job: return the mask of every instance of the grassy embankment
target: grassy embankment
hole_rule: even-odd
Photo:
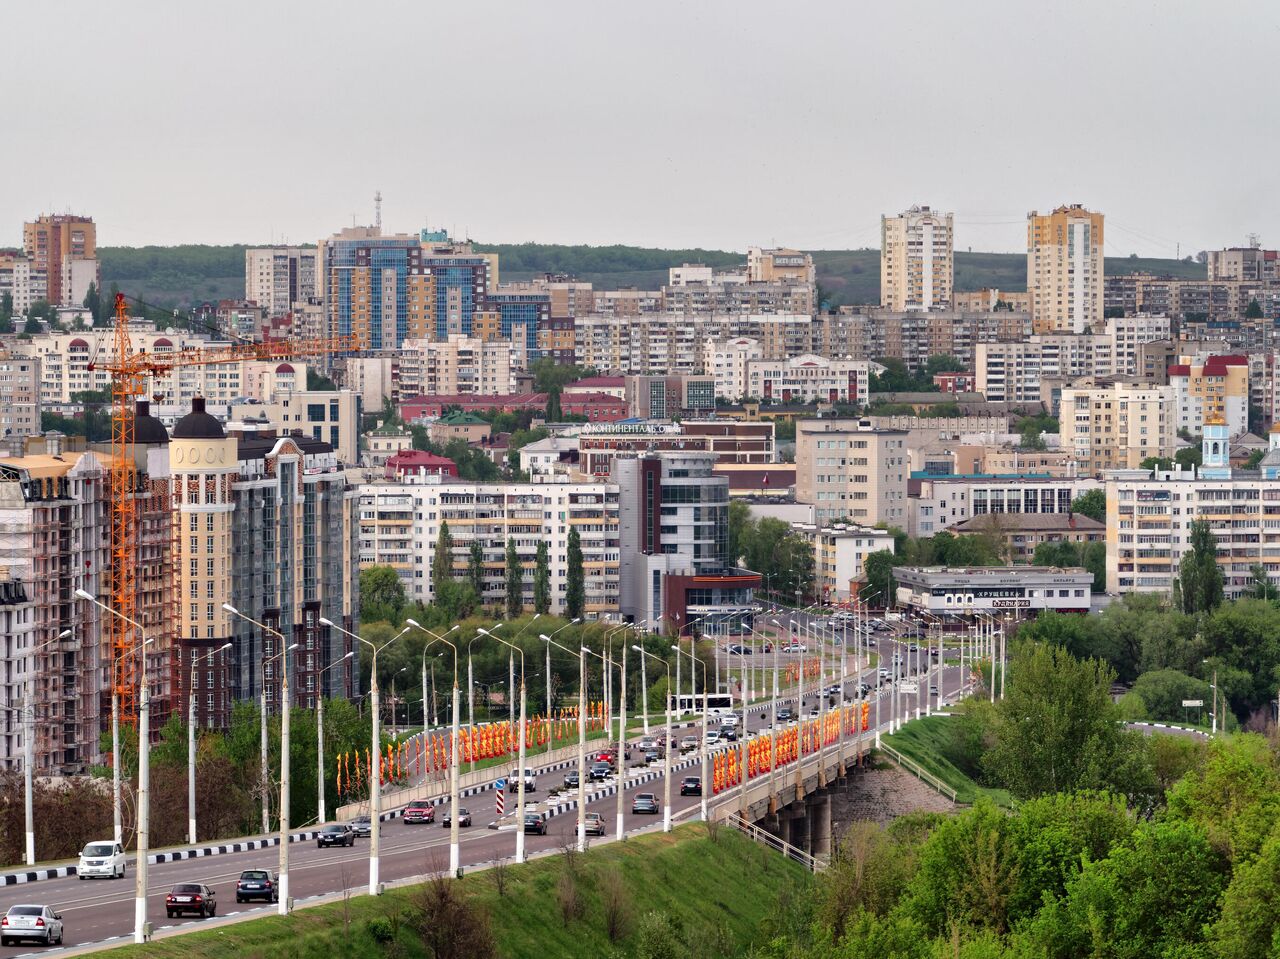
[[[559,956],[600,956],[630,953],[642,918],[649,912],[666,913],[681,926],[681,939],[707,957],[740,955],[750,944],[762,945],[770,934],[772,918],[811,881],[803,868],[723,827],[712,841],[701,823],[680,826],[671,834],[656,833],[598,847],[575,859],[575,884],[581,903],[581,917],[564,921],[560,906],[567,860],[561,854],[506,868],[501,895],[494,870],[467,875],[458,885],[466,901],[488,913],[500,955],[512,959],[546,959]],[[410,924],[419,887],[390,890],[378,899],[364,896],[298,911],[288,918],[272,916],[107,952],[114,959],[233,959],[312,959],[367,959],[392,955],[413,959],[428,955]],[[603,895],[618,876],[628,918],[616,943],[609,941]],[[392,943],[379,943],[371,934],[368,921],[383,917],[399,923]]]
[[[968,804],[983,796],[1002,806],[1009,806],[1012,801],[1007,790],[982,787],[948,759],[947,754],[950,744],[949,716],[929,716],[908,722],[896,733],[882,737],[883,741],[956,790],[958,802]]]

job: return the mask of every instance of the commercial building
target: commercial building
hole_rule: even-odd
[[[954,269],[953,260],[953,215],[934,212],[927,206],[914,206],[900,215],[882,218],[881,275],[881,306],[894,311],[927,310],[951,307]]]
[[[589,424],[578,429],[581,471],[586,475],[601,478],[610,476],[613,460],[621,454],[668,451],[711,452],[718,463],[769,464],[775,460],[774,425],[771,421],[743,422],[717,419],[713,420],[688,420],[677,423],[648,421]]]
[[[1022,618],[1043,611],[1086,613],[1090,610],[1093,575],[1082,568],[1060,568],[1025,566],[1009,566],[965,569],[900,567],[894,569],[898,604],[936,616],[943,615],[974,617],[978,613],[1005,617]]]
[[[1098,381],[1083,379],[1063,389],[1058,412],[1062,447],[1073,452],[1082,474],[1099,475],[1106,470],[1136,467],[1148,457],[1168,457],[1174,454],[1177,445],[1176,396],[1173,387],[1148,385],[1135,381]]]
[[[552,613],[564,613],[568,579],[568,542],[570,529],[578,529],[583,557],[586,615],[592,619],[617,611],[619,599],[619,496],[616,484],[555,482],[523,483],[473,483],[428,475],[405,478],[403,483],[372,483],[360,487],[360,564],[391,565],[399,571],[409,598],[425,603],[434,600],[437,585],[431,581],[432,556],[443,524],[447,523],[452,540],[454,578],[466,578],[472,542],[480,542],[484,559],[483,603],[498,604],[506,599],[506,552],[508,540],[513,540],[523,568],[522,603],[532,609],[537,547],[542,541],[547,544]]]
[[[35,221],[23,223],[23,249],[31,264],[31,270],[44,273],[46,280],[46,299],[55,306],[81,306],[91,284],[101,291],[101,280],[96,254],[96,226],[92,218],[69,214],[40,215]]]
[[[245,250],[245,299],[264,307],[269,317],[283,316],[291,312],[296,304],[304,304],[318,297],[320,288],[317,281],[319,252],[317,248],[281,245],[262,248],[251,248]]]
[[[1077,497],[1088,490],[1100,488],[1100,482],[1091,478],[1064,478],[1041,475],[959,475],[943,476],[912,475],[905,523],[898,524],[914,537],[929,537],[972,518],[980,518],[989,515],[1010,517],[1011,524],[1016,524],[1019,515],[1050,514],[1066,515],[1071,512],[1071,505]]]
[[[714,377],[702,375],[672,375],[668,376],[630,375],[625,380],[625,398],[630,416],[642,419],[668,419],[683,415],[697,415],[715,412],[716,385]]]
[[[816,507],[816,522],[825,525],[836,521],[849,520],[859,525],[872,526],[880,524],[903,527],[907,519],[907,431],[876,429],[868,419],[799,420],[796,424],[796,500]]]
[[[1037,546],[1043,543],[1071,542],[1078,546],[1094,542],[1106,542],[1106,523],[1076,513],[1049,513],[987,514],[971,518],[951,526],[949,531],[957,535],[983,535],[997,537],[1002,544],[1004,558],[1011,563],[1031,563]]]
[[[1102,214],[1088,211],[1078,204],[1056,208],[1051,214],[1042,215],[1032,212],[1028,214],[1027,290],[1030,295],[1033,328],[1036,333],[1062,332],[1079,334],[1101,330],[1103,317],[1104,259],[1104,230]]]
[[[1235,437],[1247,431],[1250,394],[1249,357],[1242,355],[1211,355],[1200,361],[1184,356],[1182,362],[1168,366],[1169,383],[1176,399],[1176,415],[1175,430],[1184,430],[1193,435],[1202,435],[1205,422],[1220,420],[1225,421],[1230,436]]]
[[[741,631],[751,620],[754,610],[753,591],[761,586],[759,574],[734,568],[728,553],[729,480],[714,475],[715,456],[708,453],[666,452],[619,458],[612,464],[611,481],[618,490],[619,514],[618,540],[620,548],[619,608],[624,618],[634,622],[645,621],[652,632],[671,628],[683,634],[697,620],[702,633]]]

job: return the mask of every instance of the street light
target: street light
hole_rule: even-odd
[[[324,746],[323,716],[324,704],[324,694],[323,675],[329,670],[351,659],[355,653],[354,649],[349,651],[341,658],[321,669],[319,676],[317,703],[317,744],[318,766],[318,809],[317,824],[321,825],[326,822]]]
[[[459,731],[460,691],[458,677],[458,650],[456,645],[446,637],[460,627],[456,624],[442,634],[438,634],[420,624],[410,617],[406,622],[409,627],[416,628],[432,637],[432,642],[440,641],[452,648],[454,661],[454,676],[451,711],[451,736],[450,761],[451,795],[450,840],[450,875],[460,878],[461,872],[460,858],[459,817]],[[428,643],[424,650],[429,647],[432,643]]]
[[[25,819],[25,862],[32,867],[35,863],[34,827],[33,808],[33,781],[35,718],[34,685],[34,656],[42,650],[72,636],[72,630],[68,629],[63,631],[56,637],[30,650],[27,655],[33,659],[28,669],[23,705],[24,721],[24,797]]]
[[[473,667],[471,649],[473,643],[478,640],[482,630],[478,628],[476,635],[472,637],[467,646],[467,666],[468,688],[467,693],[468,725],[470,733],[474,734],[475,729],[474,706],[474,690]],[[475,758],[473,753],[469,759],[470,771],[474,772],[475,766]],[[504,626],[505,622],[499,622],[492,627],[495,630]]]
[[[527,705],[524,649],[481,627],[480,632],[520,655],[520,707],[518,733],[517,784],[516,857],[516,863],[525,862],[525,833],[523,821],[525,802],[526,722],[526,709]]]
[[[550,645],[547,645],[545,655],[545,683],[546,715],[547,720],[551,720],[552,708],[552,694],[551,685],[552,677]],[[561,631],[581,622],[581,618],[574,618],[556,629],[549,635],[552,639]],[[551,752],[555,744],[555,735],[548,735],[547,752]]]
[[[666,669],[667,676],[666,727],[664,737],[664,814],[663,831],[668,832],[672,831],[671,810],[671,788],[670,779],[671,765],[670,761],[671,745],[671,721],[672,717],[670,663],[666,659],[645,651],[640,645],[633,645],[632,649],[642,654],[642,662],[644,657],[649,657],[659,660]],[[704,781],[704,792],[707,787]]]
[[[611,664],[608,657],[582,646],[582,650],[601,659],[605,670],[607,683],[611,683],[610,665],[619,665],[621,670],[621,693],[619,713],[620,733],[617,748],[617,773],[618,779],[616,819],[616,839],[621,840],[625,839],[624,818],[625,768],[626,743],[625,738],[626,702],[626,666],[625,645],[622,649],[623,657],[620,664]]]
[[[196,815],[196,695],[195,690],[197,681],[196,670],[199,663],[205,659],[210,659],[232,647],[233,643],[227,642],[223,646],[199,656],[192,655],[189,686],[188,723],[188,840],[193,845],[197,842]]]
[[[708,727],[708,705],[706,665],[691,652],[691,674],[699,666],[703,669],[704,691],[704,698],[702,710],[701,737],[701,768],[702,786],[700,790],[700,813],[705,822],[708,818],[708,788],[709,751],[707,743]],[[672,645],[671,649],[676,650],[678,657],[682,651],[678,645]],[[745,739],[747,731],[745,725],[742,733]]]
[[[586,679],[585,656],[582,651],[575,651],[554,641],[551,637],[545,634],[539,634],[539,638],[548,644],[548,649],[552,645],[576,657],[579,662],[579,689],[578,724],[579,737],[578,750],[578,794],[577,807],[578,813],[577,848],[579,852],[585,852],[586,847],[585,830],[585,807],[586,785],[585,750],[586,733],[585,729],[586,697]]]
[[[406,627],[386,642],[379,646],[325,618],[320,618],[320,623],[368,646],[372,651],[371,681],[370,686],[372,717],[371,747],[373,758],[381,756],[379,692],[377,670],[377,659],[378,653],[407,633],[411,627]],[[370,828],[369,895],[380,895],[379,867],[381,799],[381,775],[375,768],[370,769]],[[456,809],[452,820],[457,821]]]
[[[139,785],[137,795],[137,805],[134,942],[141,945],[147,938],[146,906],[149,845],[149,725],[150,697],[145,664],[145,654],[143,654],[138,725],[139,757]],[[77,589],[74,594],[134,627],[143,636],[142,626],[113,608],[101,602],[83,589]],[[144,638],[130,649],[129,656],[144,649],[153,640]],[[113,747],[118,766],[118,734]],[[118,700],[113,705],[113,713],[118,718]]]

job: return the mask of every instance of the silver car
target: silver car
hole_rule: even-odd
[[[62,917],[48,905],[12,905],[6,914],[0,921],[0,945],[7,946],[26,940],[38,941],[46,945],[62,945],[64,935]]]

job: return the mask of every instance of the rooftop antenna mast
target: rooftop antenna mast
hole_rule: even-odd
[[[375,194],[374,198],[375,206],[375,228],[381,233],[382,221],[382,195],[379,189]]]

